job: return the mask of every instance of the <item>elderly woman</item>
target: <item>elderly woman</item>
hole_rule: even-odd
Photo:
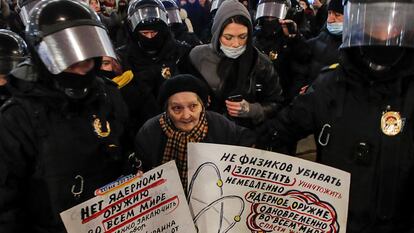
[[[271,62],[265,55],[260,53],[252,44],[252,24],[249,13],[242,3],[232,0],[226,0],[218,9],[212,27],[212,39],[210,44],[196,46],[190,53],[190,59],[192,64],[196,70],[194,74],[200,74],[210,87],[211,104],[210,109],[218,112],[227,114],[230,118],[234,119],[236,123],[254,129],[256,125],[276,112],[281,100],[281,89],[278,82],[279,78],[275,71]],[[235,95],[239,96],[239,98],[228,98]]]
[[[160,91],[159,100],[165,108],[165,112],[147,121],[137,134],[135,142],[136,150],[136,154],[142,162],[144,171],[171,160],[175,160],[178,168],[181,179],[184,187],[186,187],[187,175],[187,142],[200,142],[250,146],[254,144],[255,138],[251,131],[246,128],[237,125],[223,116],[217,113],[204,110],[208,95],[208,90],[206,86],[202,81],[191,75],[178,75],[165,81],[161,87]]]

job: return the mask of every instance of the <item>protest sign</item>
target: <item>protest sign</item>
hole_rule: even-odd
[[[219,232],[248,233],[276,232],[299,233],[328,233],[346,232],[346,228],[350,181],[350,174],[340,170],[298,158],[252,148],[202,143],[188,143],[188,173],[189,177],[188,198],[194,221],[200,233],[215,233]]]
[[[187,233],[194,233],[196,232],[179,177],[175,163],[171,161],[146,173],[141,177],[130,176],[118,180],[101,188],[96,191],[97,196],[72,208],[61,213],[61,217],[68,232],[69,233],[101,233],[105,232],[112,233],[132,233],[136,232],[153,233],[163,232],[174,233],[180,232]]]

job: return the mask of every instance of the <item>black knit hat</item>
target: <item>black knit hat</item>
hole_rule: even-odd
[[[342,4],[342,0],[330,0],[329,4],[328,5],[328,11],[330,10],[335,12],[343,14],[343,10],[344,8]]]
[[[182,92],[192,92],[196,93],[205,105],[206,105],[208,97],[208,89],[206,84],[201,80],[189,74],[181,74],[172,77],[166,80],[161,86],[159,91],[158,100],[163,107],[169,97],[177,93]]]

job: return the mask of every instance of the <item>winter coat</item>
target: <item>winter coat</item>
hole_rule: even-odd
[[[340,54],[339,51],[339,47],[342,42],[342,35],[336,35],[330,34],[325,27],[318,36],[314,38],[309,39],[306,43],[308,44],[310,51],[311,57],[310,55],[308,66],[309,71],[307,77],[307,81],[309,85],[316,79],[320,72],[322,68],[339,62],[339,58]]]
[[[136,152],[137,157],[142,161],[142,165],[145,171],[157,166],[161,165],[167,140],[167,138],[162,129],[159,122],[160,114],[147,121],[138,133],[135,140]],[[207,111],[206,115],[208,126],[208,131],[206,136],[202,142],[207,143],[225,144],[230,145],[251,146],[255,144],[255,135],[248,129],[237,125],[223,116],[215,112]]]
[[[310,134],[314,133],[318,146],[318,161],[322,163],[351,173],[351,181],[347,233],[369,233],[414,232],[414,201],[411,196],[411,184],[414,177],[414,136],[413,132],[414,102],[414,70],[411,64],[412,59],[408,59],[404,69],[394,70],[389,78],[379,81],[367,74],[364,69],[350,62],[358,58],[345,56],[338,67],[325,72],[319,77],[306,94],[298,96],[289,107],[282,110],[275,119],[265,126],[269,130],[267,135],[273,135],[273,143],[279,146],[305,137]],[[385,127],[380,125],[387,113],[399,113],[402,121],[401,128],[396,136],[389,136],[384,133]]]
[[[129,124],[130,135],[136,135],[139,129],[147,120],[161,112],[162,106],[160,106],[157,100],[159,89],[164,80],[181,73],[185,69],[188,54],[190,50],[190,46],[186,44],[180,43],[171,38],[169,38],[163,47],[161,52],[157,56],[153,57],[148,56],[137,44],[131,41],[125,46],[118,49],[121,59],[122,65],[124,70],[131,70],[133,74],[133,79],[127,84],[121,88],[121,92],[124,99],[128,106],[131,120]]]
[[[225,101],[228,96],[238,94],[242,94],[244,99],[250,103],[251,117],[233,119],[239,124],[249,128],[254,128],[256,124],[273,115],[277,110],[280,102],[282,101],[278,75],[269,59],[252,46],[252,38],[249,38],[246,45],[252,47],[252,54],[249,64],[244,64],[241,60],[245,54],[232,61],[224,55],[220,48],[220,44],[219,40],[221,31],[226,20],[236,15],[241,15],[250,21],[249,29],[251,33],[252,27],[249,13],[245,7],[232,1],[225,1],[220,7],[215,17],[212,29],[213,33],[212,39],[210,44],[197,46],[190,51],[190,57],[191,63],[197,72],[197,75],[204,79],[210,88],[211,103],[209,109],[221,113],[226,113]],[[218,70],[221,63],[225,59],[230,60],[229,63],[233,63],[231,67],[226,67],[226,73],[230,76],[238,76],[236,82],[243,83],[244,87],[242,90],[236,90],[236,84],[227,82],[228,77],[222,77]],[[231,73],[235,70],[230,70],[236,65],[239,67],[237,75]],[[234,89],[227,93],[225,87],[234,86]],[[247,69],[247,73],[240,73],[240,69]],[[251,67],[245,67],[251,64]],[[231,93],[237,91],[240,93]],[[252,37],[252,33],[248,36]]]
[[[61,92],[41,82],[28,82],[11,76],[8,85],[13,97],[0,109],[0,232],[15,233],[22,233],[65,232],[59,213],[87,200],[93,197],[95,190],[115,180],[121,176],[125,158],[122,153],[121,138],[123,127],[127,117],[126,107],[115,85],[97,78],[87,97],[79,101],[70,100]]]

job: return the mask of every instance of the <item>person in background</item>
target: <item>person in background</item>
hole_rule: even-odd
[[[211,8],[211,4],[210,0],[203,0],[199,1],[200,6],[204,9],[204,15],[209,15],[209,13]]]
[[[86,4],[71,0],[49,0],[40,2],[32,11],[26,33],[26,39],[33,62],[33,73],[15,72],[6,85],[13,97],[0,109],[0,177],[0,232],[15,233],[29,232],[38,233],[52,232],[57,233],[66,232],[59,213],[94,197],[95,190],[117,179],[122,175],[127,158],[123,153],[121,137],[127,117],[126,107],[115,84],[97,78],[96,73],[100,66],[101,56],[116,57],[105,27],[94,12]],[[31,81],[23,78],[31,75],[37,77]],[[75,46],[84,53],[76,53]]]
[[[343,22],[343,9],[342,0],[331,0],[328,5],[328,17],[325,26],[317,37],[310,39],[306,42],[310,49],[309,53],[310,57],[306,63],[308,67],[308,72],[306,72],[307,78],[306,76],[307,84],[311,84],[317,77],[321,71],[321,69],[329,69],[336,68],[334,64],[338,63],[340,55],[339,48],[342,42]],[[332,64],[334,66],[330,67]]]
[[[140,130],[136,136],[135,145],[137,158],[142,161],[142,169],[146,171],[167,162],[171,160],[175,160],[183,186],[186,191],[187,183],[187,142],[196,142],[213,143],[246,146],[254,146],[255,142],[255,135],[248,129],[237,125],[220,114],[206,110],[208,95],[208,89],[204,82],[193,76],[184,74],[175,76],[165,81],[160,89],[159,102],[165,108],[163,113],[148,120]]]
[[[167,12],[168,20],[168,24],[173,34],[175,39],[180,42],[184,42],[188,44],[192,47],[202,44],[202,43],[198,38],[193,32],[189,32],[187,27],[185,23],[183,23],[183,22],[180,15],[180,10],[174,0],[162,0],[162,4],[163,4]]]
[[[0,29],[4,29],[8,27],[8,25],[7,20],[10,15],[10,8],[8,2],[7,4],[7,0],[0,0]]]
[[[118,10],[117,1],[115,0],[105,0],[102,2],[103,14],[106,14],[104,15],[109,16],[114,12],[116,13]]]
[[[118,18],[116,12],[109,9],[108,8],[108,12],[110,12],[110,14],[105,12],[105,7],[101,4],[99,0],[86,0],[86,2],[98,15],[100,19],[105,26],[108,30],[109,35],[113,44],[117,44],[117,32],[118,30],[121,26],[121,22]]]
[[[253,46],[252,39],[252,24],[249,13],[245,7],[239,2],[231,0],[227,0],[222,3],[215,16],[212,31],[214,33],[210,44],[197,46],[191,51],[190,56],[191,63],[195,69],[194,73],[206,82],[210,88],[210,92],[211,102],[208,109],[224,114],[237,123],[251,129],[268,117],[272,116],[277,110],[282,100],[278,77],[270,60]]]
[[[285,144],[313,133],[317,139],[318,153],[318,162],[349,172],[351,176],[347,228],[347,233],[371,233],[414,232],[414,215],[413,211],[414,203],[411,193],[411,186],[414,175],[414,144],[413,137],[414,121],[414,69],[413,65],[414,53],[414,3],[410,1],[366,1],[353,0],[345,1],[343,31],[343,42],[340,49],[341,56],[339,66],[321,74],[305,94],[299,96],[287,107],[279,112],[278,116],[263,126],[266,132],[261,138],[270,138],[274,144]]]
[[[7,80],[6,75],[19,65],[18,64],[22,62],[28,58],[28,53],[27,46],[25,42],[18,34],[6,29],[0,29],[0,107],[8,99],[10,98],[10,94],[6,87]]]
[[[298,94],[300,90],[306,83],[304,78],[298,74],[306,74],[306,70],[303,69],[302,55],[307,47],[303,42],[302,35],[298,31],[296,23],[292,20],[286,18],[292,10],[290,1],[278,0],[260,0],[256,12],[256,29],[253,41],[254,45],[263,53],[268,56],[272,63],[280,78],[280,85],[283,91],[284,102],[287,104]]]
[[[156,100],[161,84],[174,75],[179,74],[186,70],[188,54],[191,48],[188,44],[177,42],[173,37],[169,27],[168,28],[167,12],[161,1],[157,0],[139,0],[131,2],[128,11],[128,41],[125,46],[120,47],[118,50],[121,65],[125,71],[132,70],[133,76],[128,85],[120,90],[128,106],[130,114],[130,121],[128,125],[129,134],[135,136],[141,126],[150,118],[162,112],[162,109]],[[149,105],[138,105],[144,101]],[[147,12],[144,16],[141,12]]]
[[[194,29],[190,20],[188,17],[188,14],[186,10],[182,8],[181,7],[179,12],[181,19],[185,24],[187,28],[188,32],[193,33],[194,33]]]
[[[312,6],[315,13],[315,19],[314,30],[312,31],[319,33],[320,31],[324,26],[326,22],[328,16],[328,12],[327,8],[328,2],[327,0],[313,0]]]
[[[186,4],[181,7],[185,9],[192,24],[194,31],[194,32],[199,38],[201,35],[201,33],[204,29],[208,23],[208,15],[204,15],[205,11],[201,5],[200,5],[198,0],[187,0]]]
[[[214,18],[218,9],[225,0],[212,0],[209,12],[209,13],[205,15],[208,15],[207,20],[207,25],[203,28],[199,37],[204,44],[207,44],[211,42],[212,33],[211,30],[211,26],[212,28]]]

